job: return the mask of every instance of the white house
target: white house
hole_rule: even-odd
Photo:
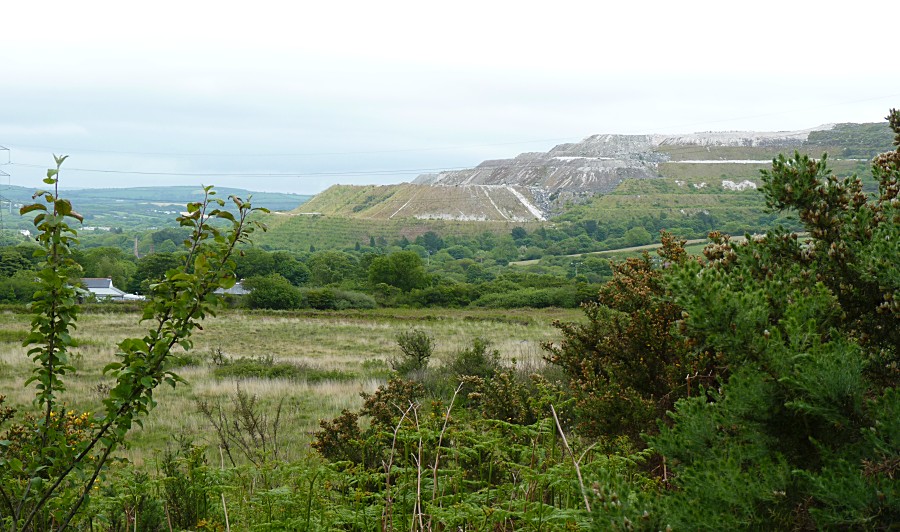
[[[99,300],[116,300],[121,301],[126,299],[126,293],[114,286],[111,278],[82,278],[81,280],[84,286]]]

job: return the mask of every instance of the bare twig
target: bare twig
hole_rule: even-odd
[[[391,509],[393,500],[391,496],[391,471],[395,452],[398,433],[404,420],[414,406],[411,402],[409,407],[403,412],[400,419],[394,429],[391,450],[387,462],[382,461],[386,476],[386,483],[385,506],[382,517],[382,526],[384,530],[393,530],[392,509]],[[388,527],[384,527],[386,522],[390,524]]]
[[[423,443],[420,426],[418,418],[417,409],[412,409],[416,428],[419,435],[417,454],[412,455],[416,466],[416,499],[414,507],[415,514],[411,524],[411,530],[415,530],[416,520],[418,519],[419,531],[425,530],[423,519],[423,510],[421,493],[422,489],[422,477]]]
[[[224,495],[224,493],[220,493],[223,506],[224,515],[225,519],[226,532],[230,532],[230,526],[228,513]]]
[[[170,514],[169,510],[168,503],[166,503],[164,508],[169,532],[173,532],[173,531]]]
[[[438,471],[442,441],[449,422],[451,411],[454,405],[456,397],[463,387],[463,383],[460,383],[454,392],[446,412],[443,425],[439,437],[435,453],[435,460],[432,468],[433,476],[432,502],[434,502],[437,496],[438,477]]]
[[[569,445],[565,434],[558,419],[557,413],[551,403],[550,407],[553,417],[560,435],[561,435],[565,448],[572,460],[575,468],[581,491],[583,496],[586,509],[590,513],[591,509],[581,473],[579,464],[579,460],[575,458],[573,453]]]

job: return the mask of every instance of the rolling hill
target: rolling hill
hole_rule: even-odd
[[[176,216],[183,210],[186,203],[202,198],[202,190],[197,187],[185,186],[147,187],[63,190],[62,195],[71,200],[77,211],[85,217],[84,227],[98,229],[121,228],[128,230],[143,230],[174,225]],[[0,188],[0,223],[4,229],[32,229],[31,217],[20,217],[17,212],[21,206],[31,202],[34,189],[20,186],[7,186]],[[312,196],[305,195],[262,192],[254,192],[243,189],[221,187],[216,189],[218,196],[224,199],[231,195],[247,198],[252,195],[254,205],[267,208],[273,211],[286,211],[294,209]]]

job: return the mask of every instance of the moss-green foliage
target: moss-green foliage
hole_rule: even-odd
[[[500,351],[490,349],[490,342],[483,338],[474,338],[471,347],[460,350],[447,364],[446,370],[457,379],[468,377],[478,377],[482,379],[492,379],[500,368]]]
[[[0,301],[7,303],[17,303],[21,304],[30,302],[37,288],[34,271],[21,270],[8,277],[0,277]]]
[[[332,288],[298,288],[278,273],[273,273],[268,275],[246,279],[242,285],[251,292],[244,297],[243,304],[252,309],[290,310],[308,308],[321,310],[368,309],[377,307],[375,300],[367,294],[351,291]]]

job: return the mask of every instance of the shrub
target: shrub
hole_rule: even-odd
[[[539,399],[535,390],[526,383],[519,380],[515,374],[507,371],[501,371],[491,378],[468,377],[463,380],[472,385],[473,391],[467,395],[471,406],[477,406],[485,418],[499,420],[520,425],[530,425],[536,423],[542,413],[538,404]]]
[[[425,370],[433,351],[434,345],[434,341],[432,337],[418,328],[397,334],[396,340],[401,352],[399,356],[390,360],[390,364],[393,370],[402,376],[406,376],[413,372],[420,372]]]
[[[300,289],[303,299],[302,307],[312,308],[318,310],[372,309],[378,306],[374,298],[366,294],[360,292],[330,288],[308,288],[310,289]]]
[[[254,309],[262,309],[285,310],[300,308],[302,301],[301,292],[286,279],[277,273],[249,278],[243,282],[244,287],[251,292],[245,296],[248,307]]]
[[[488,350],[491,342],[482,338],[474,338],[470,348],[464,349],[455,354],[447,365],[447,369],[455,378],[460,379],[464,377],[478,377],[486,379],[493,377],[500,365],[500,353],[496,350]]]
[[[334,290],[334,308],[338,310],[353,309],[372,309],[378,306],[374,298],[367,294],[355,291],[341,290]]]
[[[303,299],[303,306],[319,310],[331,310],[336,309],[336,295],[334,290],[330,288],[318,288],[316,289],[307,289],[302,291]]]
[[[166,449],[161,458],[159,466],[163,474],[162,485],[166,508],[171,525],[180,529],[194,529],[200,521],[209,517],[213,502],[212,496],[215,485],[214,477],[208,471],[205,455],[206,447],[193,445],[190,440],[182,439],[176,449]]]
[[[408,300],[412,305],[419,307],[463,307],[469,304],[479,296],[474,286],[468,283],[442,283],[437,285],[414,290],[410,294]]]
[[[415,382],[394,377],[386,384],[379,387],[373,394],[361,393],[364,403],[363,407],[358,414],[345,409],[335,420],[320,420],[320,430],[314,434],[314,442],[310,445],[326,458],[334,462],[347,461],[364,466],[371,469],[383,466],[383,460],[391,445],[388,437],[408,409],[418,405],[419,400],[424,394],[424,386]],[[368,416],[371,420],[369,427],[364,431],[360,429],[358,422],[360,415]]]
[[[235,456],[239,453],[256,467],[261,467],[271,460],[277,461],[281,458],[278,437],[282,411],[285,397],[280,398],[275,409],[274,418],[270,419],[266,412],[258,403],[258,397],[247,393],[238,386],[235,393],[231,398],[232,410],[228,411],[223,407],[221,399],[218,398],[211,402],[201,398],[196,401],[197,409],[214,428],[219,441],[219,447],[228,458],[232,465],[236,465]]]
[[[561,331],[564,340],[558,345],[545,344],[547,361],[562,368],[568,376],[570,389],[576,400],[577,415],[582,433],[591,436],[627,435],[637,443],[640,433],[655,430],[654,421],[674,405],[676,399],[688,392],[683,386],[685,373],[708,375],[709,371],[703,357],[693,357],[689,364],[687,344],[672,335],[672,326],[681,315],[681,308],[666,300],[662,269],[655,268],[649,254],[613,266],[614,278],[603,286],[597,300],[582,305],[587,321],[583,323],[554,323]],[[687,260],[682,243],[663,233],[664,246],[660,252],[665,263],[675,263]]]

